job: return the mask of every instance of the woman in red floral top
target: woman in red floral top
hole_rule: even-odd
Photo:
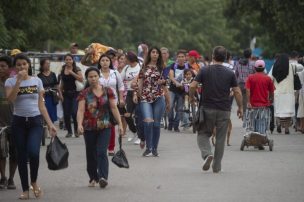
[[[165,100],[167,110],[169,106],[168,103],[169,103],[168,96],[166,96],[166,100],[164,95],[167,91],[166,85],[166,80],[162,77],[163,67],[164,64],[162,59],[160,50],[156,47],[152,47],[149,51],[144,63],[142,70],[140,71],[138,83],[140,103],[140,107],[143,118],[144,124],[144,131],[146,142],[146,149],[142,156],[158,156],[158,151],[157,151],[160,134],[160,121],[164,112],[165,108]]]
[[[103,188],[107,186],[108,172],[109,166],[107,154],[107,150],[109,142],[112,125],[110,121],[110,109],[118,123],[119,129],[119,133],[123,135],[123,129],[119,113],[117,107],[114,94],[111,88],[105,88],[99,83],[100,73],[97,68],[91,67],[86,70],[85,75],[88,82],[89,86],[81,92],[78,98],[79,103],[78,106],[77,120],[78,124],[78,130],[80,134],[84,134],[86,149],[87,167],[87,171],[90,179],[89,183],[89,187],[94,187],[96,182],[99,182],[100,187]]]

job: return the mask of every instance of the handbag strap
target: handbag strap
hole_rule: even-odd
[[[116,73],[114,70],[114,72],[116,79],[116,87],[117,97],[118,103],[119,105],[119,99],[120,101],[119,97],[119,93],[118,82],[118,78]]]
[[[120,150],[122,150],[122,136],[120,134],[118,138],[119,146]]]

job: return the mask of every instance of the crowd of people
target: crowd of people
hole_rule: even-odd
[[[171,59],[168,48],[149,47],[145,44],[139,45],[138,52],[108,49],[94,62],[90,59],[94,51],[88,50],[82,58],[76,57],[78,45],[74,42],[71,46],[71,53],[66,54],[63,59],[64,63],[58,75],[51,71],[49,58],[40,59],[39,75],[32,75],[31,61],[26,54],[19,51],[12,51],[10,56],[0,56],[0,127],[1,131],[0,158],[0,189],[16,189],[13,178],[17,167],[18,167],[23,192],[18,199],[29,199],[29,192],[31,188],[36,198],[41,197],[42,191],[37,182],[40,146],[44,134],[43,126],[47,125],[50,137],[56,136],[58,130],[54,124],[58,119],[58,106],[62,105],[64,119],[60,121],[60,128],[67,131],[66,138],[84,136],[89,187],[94,187],[97,183],[102,189],[107,186],[109,169],[108,156],[115,155],[115,142],[117,135],[125,136],[129,128],[127,141],[132,142],[144,149],[142,157],[159,157],[158,147],[160,139],[162,125],[168,121],[167,131],[179,133],[182,127],[186,130],[194,124],[190,111],[195,115],[197,110],[201,121],[197,128],[197,142],[203,161],[202,170],[207,171],[212,166],[213,173],[219,173],[222,169],[221,161],[223,157],[227,131],[231,131],[232,123],[230,119],[232,104],[235,97],[237,105],[237,114],[240,119],[244,119],[244,126],[248,126],[245,112],[250,109],[263,114],[263,121],[255,124],[251,130],[265,135],[269,129],[268,124],[271,120],[270,106],[274,107],[273,115],[276,119],[277,132],[281,133],[282,127],[287,135],[292,124],[297,131],[304,133],[304,88],[295,89],[294,82],[296,76],[304,84],[304,68],[299,62],[299,54],[294,51],[289,54],[278,54],[268,75],[263,60],[253,60],[251,49],[244,50],[243,58],[233,62],[230,52],[224,46],[218,46],[213,49],[211,62],[194,50],[179,50]],[[9,178],[5,177],[6,159],[9,155]],[[77,65],[78,61],[89,67],[83,72]],[[215,147],[213,153],[210,141],[211,136],[215,137]],[[28,177],[28,162],[30,169],[30,184]],[[226,145],[230,146],[228,137]]]

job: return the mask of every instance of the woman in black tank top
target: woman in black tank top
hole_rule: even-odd
[[[60,98],[62,101],[63,106],[64,120],[66,128],[68,131],[66,137],[71,137],[73,133],[72,131],[71,124],[71,116],[73,119],[73,121],[75,137],[79,136],[77,132],[77,122],[76,118],[77,110],[77,103],[76,99],[78,95],[77,91],[76,90],[76,86],[75,81],[78,80],[79,82],[83,82],[83,76],[79,67],[77,67],[72,55],[71,54],[67,54],[64,58],[65,63],[62,68],[61,73],[61,77],[59,90]]]

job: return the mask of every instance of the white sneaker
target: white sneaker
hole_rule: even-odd
[[[138,138],[136,138],[134,142],[135,145],[139,145],[140,143],[140,139]]]
[[[131,135],[130,137],[128,137],[127,141],[130,142],[132,141],[137,137],[136,134]]]

